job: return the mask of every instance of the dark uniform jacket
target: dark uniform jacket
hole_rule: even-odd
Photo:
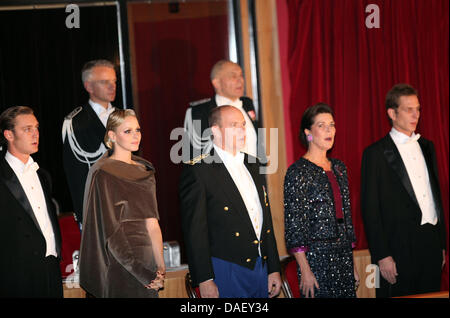
[[[78,108],[65,118],[72,120],[73,133],[80,147],[87,152],[96,152],[102,143],[106,132],[106,129],[89,103]],[[83,197],[87,175],[90,167],[87,163],[80,162],[75,156],[71,148],[68,139],[66,135],[63,146],[63,164],[72,200],[75,215],[78,222],[82,224]],[[95,162],[93,160],[91,167]],[[97,159],[103,154],[100,154]]]
[[[222,162],[207,163],[218,157],[214,155],[213,149],[208,157],[195,159],[184,165],[180,183],[180,192],[182,225],[187,253],[190,273],[195,286],[202,282],[215,277],[210,257],[214,257],[243,266],[250,269],[254,268],[256,259],[259,255],[258,246],[261,245],[261,256],[268,266],[268,274],[280,271],[279,257],[275,239],[264,175],[259,174],[259,165],[254,157],[254,163],[249,163],[249,155],[245,155],[244,162],[255,183],[263,211],[263,222],[260,239],[258,240],[243,200],[231,176]]]

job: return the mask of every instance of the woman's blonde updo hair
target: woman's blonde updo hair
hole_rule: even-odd
[[[130,109],[117,109],[109,115],[108,120],[106,126],[106,131],[105,135],[104,140],[105,145],[110,149],[113,149],[113,143],[109,137],[108,132],[111,131],[115,132],[117,128],[118,127],[122,124],[126,117],[127,117],[131,116],[136,117],[134,110]]]

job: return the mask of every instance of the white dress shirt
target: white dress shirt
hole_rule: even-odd
[[[57,257],[55,237],[52,224],[48,212],[44,194],[37,171],[39,167],[37,163],[30,156],[27,163],[25,164],[17,158],[8,152],[6,152],[5,159],[8,163],[16,175],[24,191],[31,206],[37,221],[46,241],[46,256],[52,255]]]
[[[259,241],[263,220],[263,212],[257,189],[252,177],[249,172],[244,163],[244,153],[240,152],[234,156],[228,152],[215,145],[214,146],[215,150],[221,159],[237,187],[246,207],[256,235]]]
[[[101,105],[92,101],[93,100],[89,100],[89,103],[94,111],[97,115],[105,127],[106,127],[107,121],[109,116],[115,109],[111,104],[111,103],[108,104],[108,108],[106,109]]]
[[[216,94],[215,99],[217,106],[230,105],[235,107],[239,109],[242,113],[246,122],[246,142],[244,147],[241,151],[256,157],[257,157],[257,134],[252,122],[247,112],[243,109],[242,102],[240,99],[233,101],[225,97]]]
[[[435,225],[437,222],[437,215],[433,196],[431,188],[427,166],[420,146],[417,140],[420,138],[420,134],[413,133],[411,137],[408,136],[400,132],[393,127],[390,132],[390,135],[398,149],[406,169],[422,213],[421,225],[428,223]]]

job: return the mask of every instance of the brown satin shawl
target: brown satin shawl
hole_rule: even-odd
[[[97,297],[157,297],[157,293],[144,287],[156,277],[156,265],[152,249],[152,244],[145,223],[145,218],[159,218],[156,196],[154,169],[149,161],[133,155],[132,160],[139,162],[142,166],[128,164],[110,158],[107,151],[90,170],[87,178],[84,199],[82,238],[80,250],[80,285],[88,292]]]

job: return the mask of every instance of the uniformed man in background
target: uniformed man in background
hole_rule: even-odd
[[[75,217],[81,228],[83,207],[83,199],[86,179],[89,169],[103,154],[106,150],[103,140],[106,132],[106,123],[109,116],[115,109],[110,103],[115,100],[116,93],[116,73],[114,68],[114,64],[106,60],[94,60],[88,62],[83,66],[81,74],[84,87],[89,94],[89,101],[84,105],[77,108],[65,117],[62,130],[63,146],[63,164],[72,200]]]
[[[212,98],[208,98],[190,103],[190,107],[186,111],[184,127],[189,137],[191,154],[188,159],[191,159],[202,153],[208,153],[212,146],[210,134],[207,130],[209,127],[208,118],[211,110],[222,105],[230,105],[235,107],[240,110],[246,122],[246,129],[247,141],[242,150],[242,151],[255,157],[264,157],[266,154],[258,154],[258,140],[257,136],[258,126],[258,121],[252,99],[244,96],[244,89],[245,85],[243,73],[241,67],[237,64],[228,60],[219,60],[213,67],[210,74],[210,80],[216,94]]]

